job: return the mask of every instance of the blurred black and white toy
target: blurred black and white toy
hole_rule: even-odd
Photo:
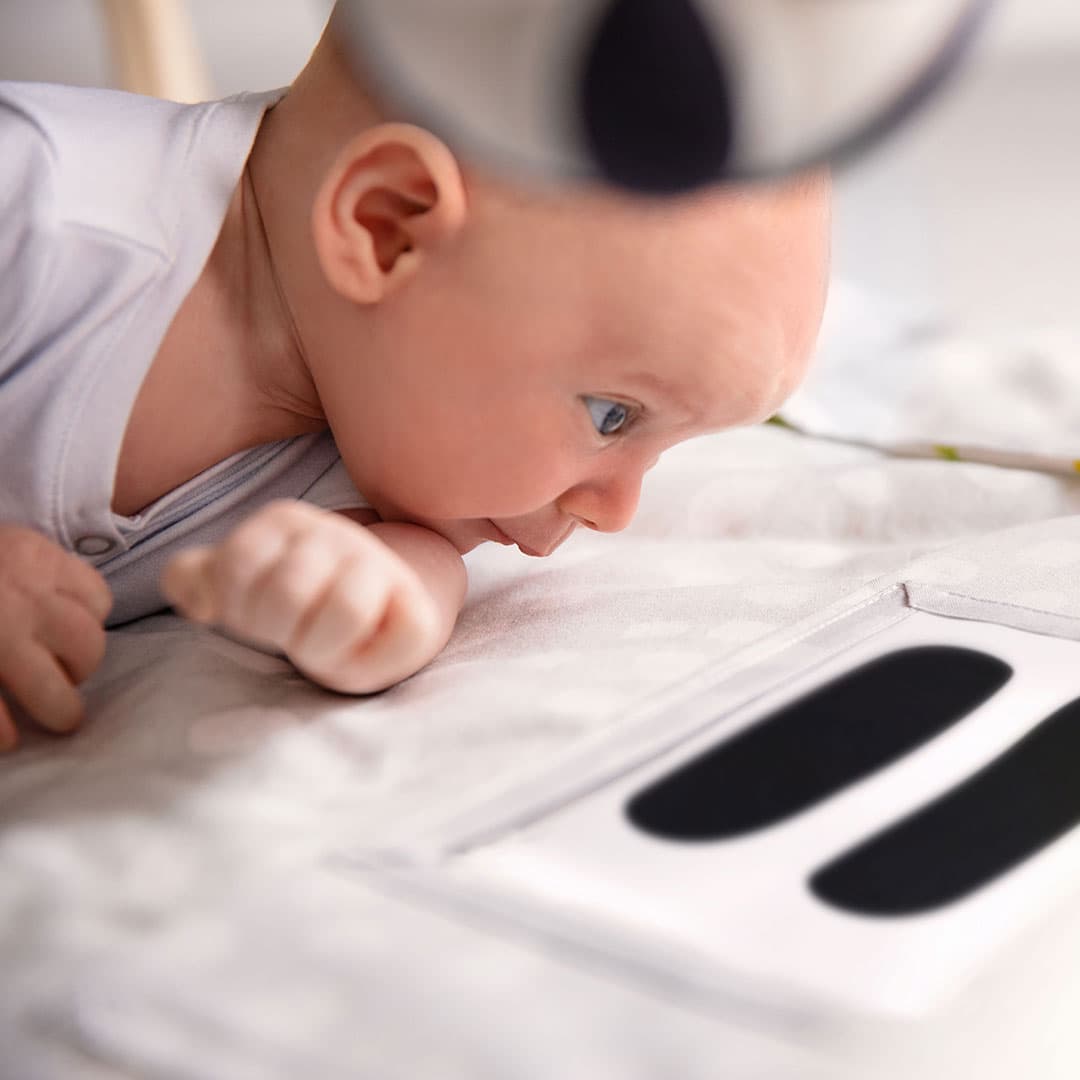
[[[916,111],[959,63],[991,0],[379,0],[345,0],[338,9],[339,26],[351,50],[386,103],[485,161],[549,180],[598,178],[647,193],[674,193],[712,182],[765,177],[845,157],[871,143]]]

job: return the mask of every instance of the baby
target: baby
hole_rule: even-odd
[[[289,92],[188,107],[104,91],[0,83],[0,690],[0,750],[17,745],[14,705],[48,731],[71,732],[83,715],[78,686],[102,661],[106,628],[166,607],[283,653],[308,677],[340,693],[374,693],[415,673],[439,653],[451,634],[468,585],[462,555],[487,540],[548,556],[579,527],[614,533],[632,521],[643,477],[667,448],[696,435],[766,419],[796,386],[813,348],[824,301],[828,244],[828,182],[820,174],[751,189],[720,188],[660,202],[600,189],[535,190],[471,167],[428,131],[397,121],[373,98],[339,49],[332,27]]]

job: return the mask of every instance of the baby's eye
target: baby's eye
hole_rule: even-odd
[[[630,418],[630,409],[625,405],[608,400],[586,397],[585,402],[588,408],[597,431],[602,435],[608,436],[616,433],[625,426]]]

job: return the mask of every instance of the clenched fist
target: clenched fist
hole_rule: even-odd
[[[76,687],[97,668],[104,656],[106,644],[104,621],[112,605],[111,591],[98,572],[39,533],[23,527],[0,524],[0,692],[20,706],[31,719],[52,732],[67,733],[75,729],[83,716],[83,704]],[[8,704],[0,697],[0,753],[15,748],[19,737]]]
[[[262,509],[215,547],[190,550],[176,557],[167,567],[162,584],[165,595],[181,614],[284,652],[299,670],[324,686],[346,693],[367,693],[383,689],[418,671],[441,650],[450,634],[464,591],[464,568],[456,551],[442,537],[413,525],[382,525],[369,529],[339,515],[296,501],[278,501]]]

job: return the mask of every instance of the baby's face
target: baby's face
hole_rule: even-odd
[[[341,371],[322,398],[342,455],[357,485],[384,519],[413,521],[441,532],[463,553],[486,540],[515,543],[527,554],[547,555],[579,526],[614,532],[628,526],[636,509],[643,477],[667,448],[696,435],[762,420],[772,414],[798,383],[814,344],[824,299],[828,242],[826,183],[804,181],[790,188],[699,196],[662,205],[592,194],[560,195],[526,204],[494,197],[473,199],[468,229],[408,287],[379,305],[355,366]]]

